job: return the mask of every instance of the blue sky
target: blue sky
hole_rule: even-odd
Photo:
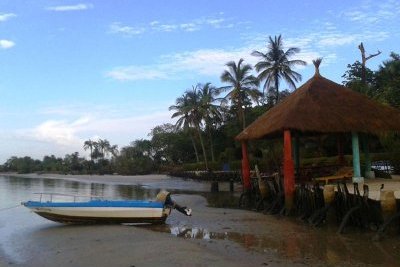
[[[30,156],[40,159],[45,155],[62,156],[77,151],[85,155],[81,144],[89,138],[105,138],[121,147],[138,138],[146,138],[151,129],[163,123],[172,122],[168,108],[188,88],[198,83],[212,82],[215,86],[221,86],[219,77],[228,61],[244,58],[247,63],[253,64],[258,60],[249,54],[254,50],[265,51],[266,42],[269,36],[282,34],[285,47],[297,46],[302,50],[296,57],[310,63],[313,58],[324,57],[320,74],[339,83],[348,63],[352,63],[361,57],[357,45],[362,41],[368,53],[376,53],[379,49],[383,53],[368,62],[368,67],[375,70],[381,62],[389,57],[391,51],[400,52],[400,2],[394,0],[368,1],[277,1],[268,0],[242,1],[225,0],[207,1],[178,1],[126,0],[102,1],[40,0],[32,1],[0,0],[0,164],[12,156]],[[312,64],[297,70],[303,75],[303,82],[309,79],[314,72]]]

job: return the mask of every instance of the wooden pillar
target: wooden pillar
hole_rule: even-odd
[[[293,206],[295,186],[294,173],[294,163],[292,157],[292,155],[291,134],[289,130],[285,130],[284,133],[284,161],[283,165],[284,179],[285,201],[285,204],[286,212],[290,212],[291,209],[292,211]]]
[[[354,132],[352,132],[352,142],[353,162],[353,169],[354,173],[353,178],[353,183],[360,183],[364,182],[364,180],[362,176],[361,178],[360,163],[359,144],[359,142],[358,133]]]
[[[250,190],[251,186],[250,181],[250,167],[248,157],[247,145],[246,141],[242,141],[241,143],[242,147],[242,172],[243,184],[245,191],[246,191]]]
[[[338,158],[338,164],[341,165],[345,165],[344,153],[343,144],[344,140],[343,139],[343,134],[339,133],[338,135],[337,133],[337,142]]]
[[[299,179],[300,161],[300,142],[298,133],[295,133],[294,142],[294,156],[295,162],[294,160],[295,168],[295,172],[297,179]]]
[[[363,149],[365,161],[365,168],[364,170],[365,174],[365,178],[374,178],[374,174],[371,170],[371,159],[369,151],[369,138],[367,134],[364,134],[362,137],[363,145]]]

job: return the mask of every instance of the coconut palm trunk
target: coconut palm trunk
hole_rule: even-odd
[[[275,74],[275,91],[276,97],[275,95],[276,99],[275,103],[276,105],[279,101],[279,75],[277,74]]]
[[[198,163],[200,162],[197,148],[194,137],[193,136],[190,130],[189,129],[189,133],[193,147],[195,154],[196,158],[196,162]]]
[[[242,125],[242,126],[243,131],[246,127],[245,113],[245,109],[241,106],[240,105],[239,112],[240,113],[239,117],[241,117]]]
[[[204,161],[206,170],[208,170],[209,169],[207,157],[205,148],[204,143],[199,125],[196,125],[196,129],[198,133],[199,138],[203,153]]]
[[[208,136],[210,145],[211,158],[212,162],[215,162],[214,148],[212,136],[211,130],[209,127],[207,131],[208,132]]]

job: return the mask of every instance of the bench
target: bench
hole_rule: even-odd
[[[314,178],[312,179],[316,182],[324,182],[324,184],[327,184],[331,182],[339,181],[343,181],[351,179],[353,176],[353,168],[351,167],[341,167],[334,175],[319,177]]]

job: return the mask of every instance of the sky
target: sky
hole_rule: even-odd
[[[217,87],[222,86],[220,76],[229,61],[237,61],[241,58],[253,65],[259,60],[250,54],[255,50],[266,52],[268,37],[281,34],[285,49],[298,46],[301,50],[294,58],[304,60],[310,64],[295,69],[304,76],[298,87],[313,76],[314,70],[311,61],[319,57],[323,58],[320,71],[323,76],[341,84],[347,64],[360,60],[360,52],[357,47],[363,41],[367,54],[373,54],[380,50],[382,54],[368,61],[368,67],[375,70],[387,59],[392,51],[400,53],[400,2],[396,0],[366,1],[362,0],[313,1],[233,0],[197,1],[179,0],[112,0],[75,0],[0,0],[0,165],[12,156],[29,156],[41,160],[45,154],[63,157],[76,151],[87,156],[82,147],[84,140],[102,138],[122,147],[137,139],[147,138],[152,128],[163,123],[174,123],[168,109],[184,91],[199,83],[210,82]]]

